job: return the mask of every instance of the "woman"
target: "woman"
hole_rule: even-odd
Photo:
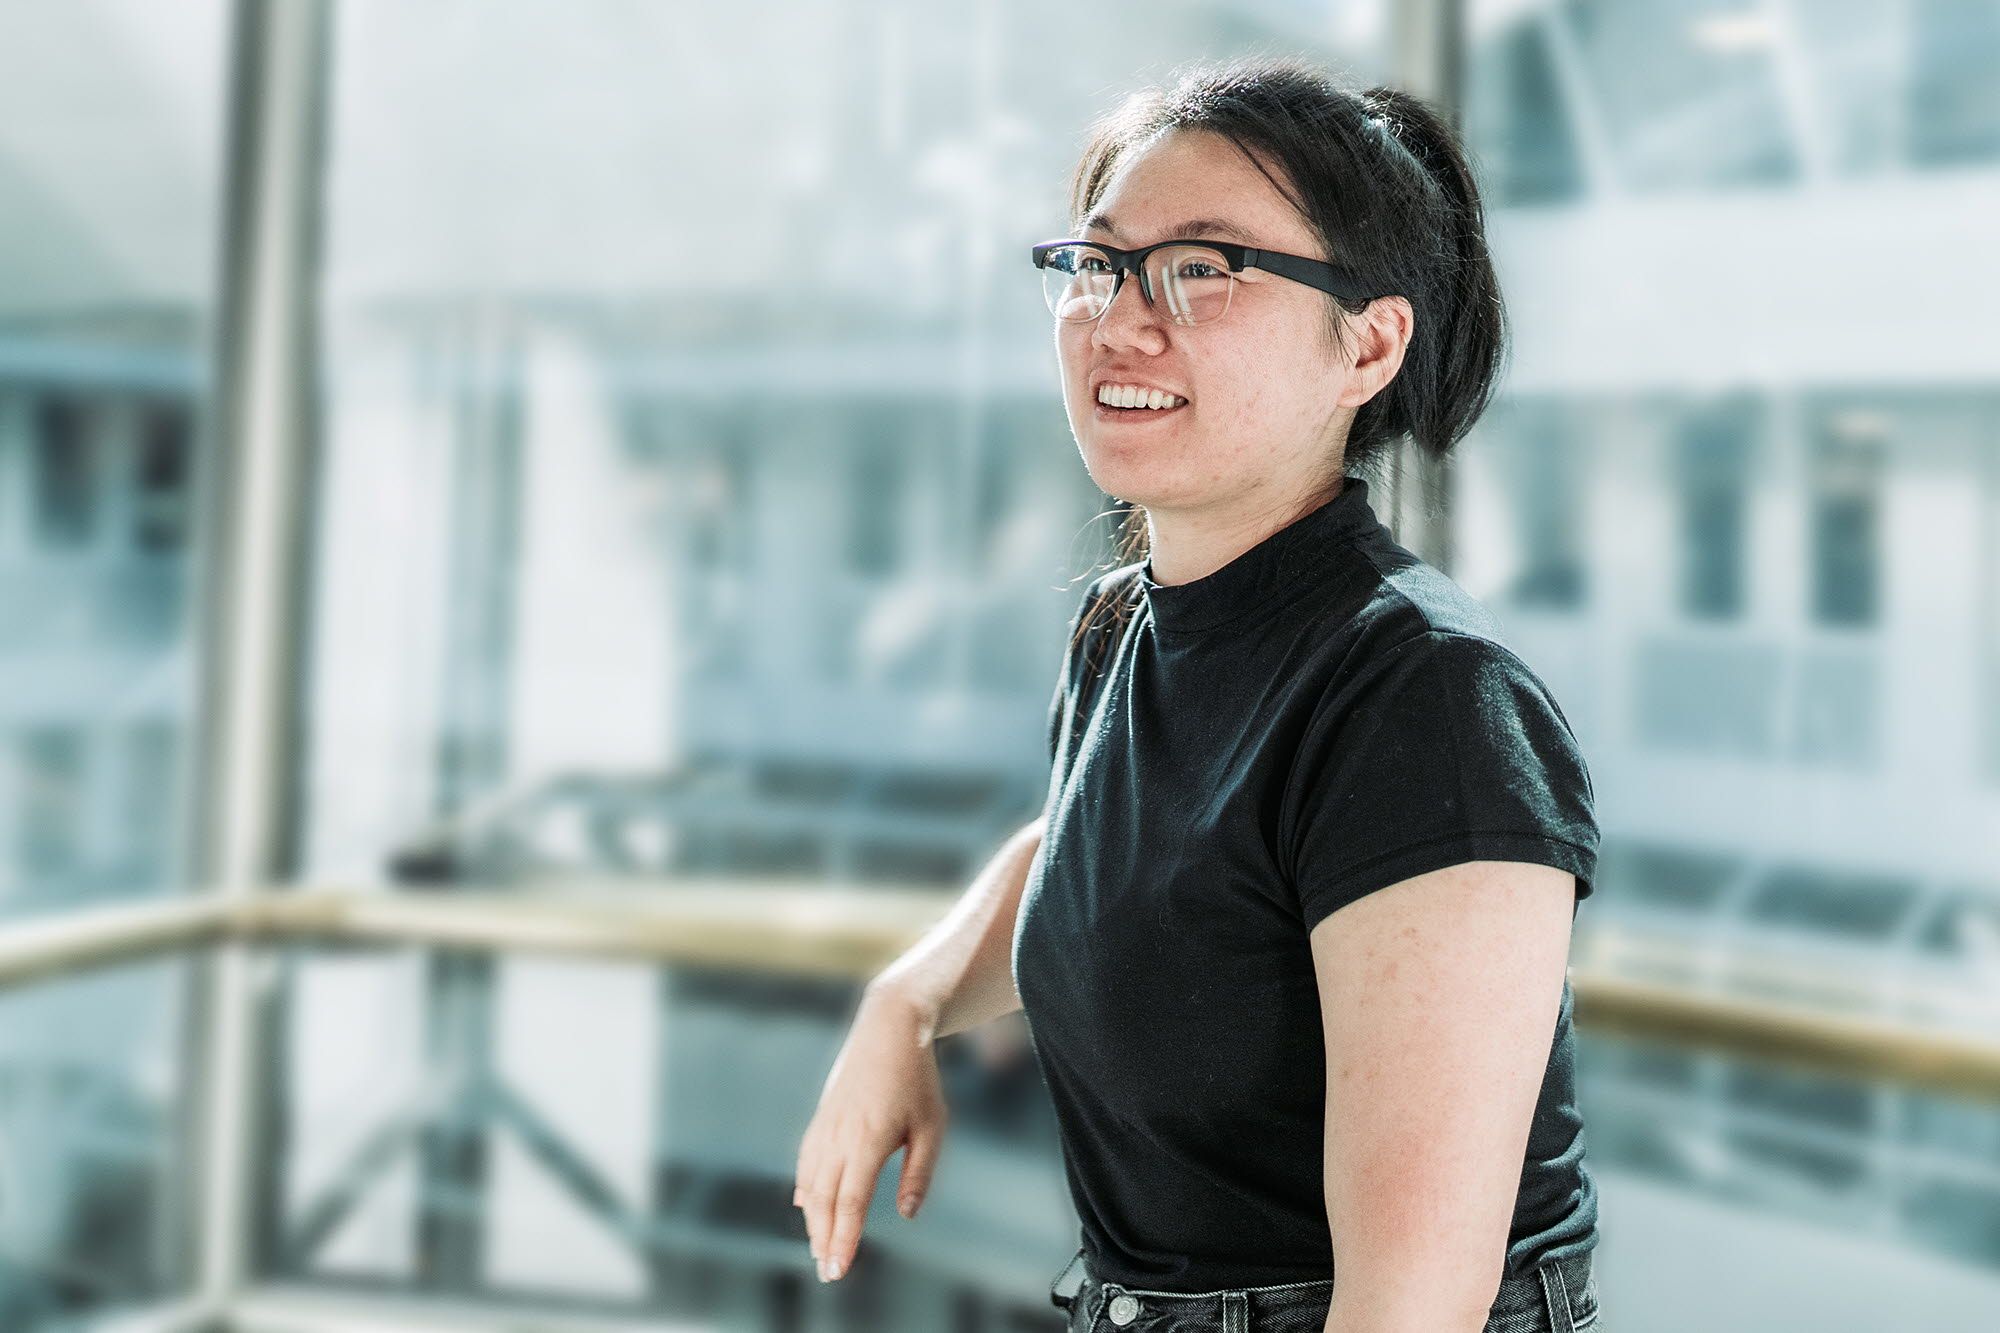
[[[800,1149],[797,1196],[825,1280],[850,1262],[879,1167],[901,1145],[905,1216],[927,1189],[945,1119],[929,1048],[937,1038],[1021,1006],[1054,1104],[1085,1263],[1068,1328],[1260,1333],[1288,1330],[1571,1330],[1596,1326],[1596,1197],[1574,1095],[1568,945],[1576,905],[1590,892],[1598,839],[1589,776],[1565,717],[1476,600],[1396,542],[1374,516],[1361,475],[1404,435],[1442,458],[1483,412],[1505,349],[1504,317],[1472,175],[1451,130],[1418,100],[1386,88],[1355,92],[1296,60],[1260,60],[1192,70],[1173,89],[1137,95],[1097,127],[1072,185],[1072,240],[1033,248],[1053,312],[1067,413],[1091,478],[1130,503],[1144,557],[1095,579],[1080,606],[1051,716],[1051,783],[1044,815],[1008,844],[945,921],[870,984]]]

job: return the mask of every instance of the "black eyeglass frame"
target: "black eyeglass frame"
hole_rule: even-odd
[[[1197,245],[1218,252],[1234,274],[1248,267],[1258,268],[1352,302],[1365,303],[1383,294],[1366,293],[1356,282],[1351,271],[1323,260],[1223,241],[1198,238],[1177,238],[1130,250],[1087,239],[1062,239],[1032,245],[1031,258],[1036,269],[1047,269],[1049,255],[1058,248],[1085,245],[1105,254],[1112,264],[1115,282],[1102,310],[1087,320],[1063,320],[1080,325],[1101,318],[1114,302],[1127,273],[1137,273],[1148,305],[1155,306],[1145,260],[1152,252],[1173,246]]]

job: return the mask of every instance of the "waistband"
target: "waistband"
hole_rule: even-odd
[[[1250,1317],[1304,1306],[1322,1312],[1331,1301],[1334,1279],[1223,1289],[1199,1293],[1158,1291],[1099,1280],[1085,1264],[1077,1289],[1067,1294],[1057,1291],[1063,1280],[1085,1255],[1081,1246],[1050,1284],[1050,1300],[1058,1309],[1069,1310],[1077,1300],[1108,1308],[1113,1322],[1122,1325],[1133,1321],[1142,1310],[1173,1313],[1185,1320],[1203,1322],[1227,1333],[1247,1328]],[[1593,1277],[1592,1250],[1585,1250],[1559,1259],[1547,1260],[1529,1271],[1504,1276],[1490,1314],[1506,1322],[1570,1333],[1591,1327],[1597,1316],[1597,1292]]]
[[[1104,1282],[1090,1272],[1087,1262],[1083,1267],[1083,1274],[1076,1291],[1066,1294],[1057,1292],[1062,1280],[1085,1254],[1081,1246],[1051,1283],[1050,1299],[1057,1308],[1068,1310],[1077,1300],[1091,1300],[1101,1296],[1108,1301],[1123,1296],[1142,1299],[1146,1306],[1160,1310],[1173,1310],[1187,1317],[1208,1311],[1223,1316],[1239,1309],[1269,1311],[1298,1304],[1316,1302],[1322,1306],[1330,1300],[1334,1282],[1332,1278],[1290,1283],[1223,1289],[1206,1292],[1172,1292],[1141,1288],[1113,1282]]]

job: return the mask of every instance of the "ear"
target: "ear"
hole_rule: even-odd
[[[1350,384],[1337,401],[1339,406],[1359,408],[1391,382],[1399,370],[1414,327],[1414,311],[1408,299],[1399,295],[1374,298],[1363,311],[1349,322],[1357,357],[1350,368]]]

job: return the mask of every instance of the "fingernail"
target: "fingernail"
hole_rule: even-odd
[[[834,1280],[839,1279],[844,1271],[842,1262],[837,1259],[831,1262],[829,1269],[829,1277]]]
[[[824,1261],[816,1260],[818,1275],[818,1280],[823,1283],[828,1280],[827,1267]]]
[[[915,1209],[915,1199],[910,1197],[905,1197],[899,1201],[899,1212],[906,1218],[912,1217]]]

